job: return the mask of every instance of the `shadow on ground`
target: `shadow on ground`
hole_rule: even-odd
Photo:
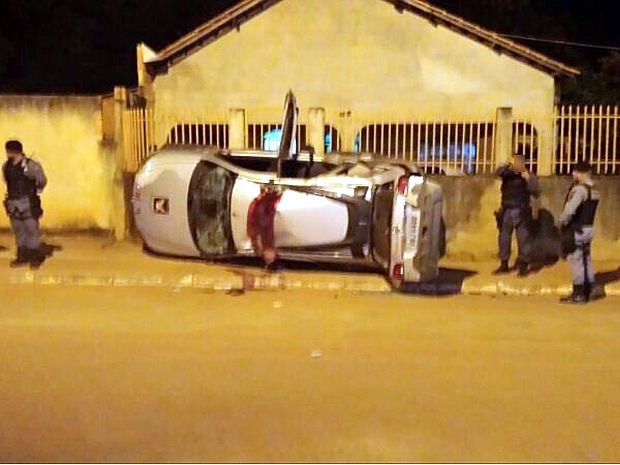
[[[544,268],[555,265],[559,260],[561,253],[561,245],[560,232],[555,223],[554,215],[547,209],[539,209],[537,218],[531,219],[528,228],[530,236],[531,260],[529,274],[537,273]]]
[[[45,242],[41,242],[40,245],[39,251],[43,254],[45,261],[53,256],[55,252],[60,251],[62,250],[62,246]]]
[[[604,286],[613,282],[620,281],[620,266],[615,270],[608,271],[596,273],[595,278],[596,283]]]
[[[367,273],[374,273],[378,275],[382,275],[381,270],[370,265],[356,264],[348,264],[310,261],[279,260],[272,271],[315,271],[338,272]],[[253,267],[263,269],[265,269],[262,259],[253,257],[237,257],[225,259],[216,260],[212,263],[225,264],[235,266]]]
[[[216,264],[227,265],[229,271],[242,277],[244,282],[243,289],[236,289],[229,293],[233,295],[241,295],[246,291],[253,290],[253,278],[260,273],[275,273],[283,271],[313,271],[359,273],[372,273],[385,278],[383,271],[376,266],[365,264],[350,264],[308,261],[282,260],[278,261],[275,267],[269,270],[265,268],[262,259],[255,257],[230,257],[208,261]],[[405,293],[432,296],[443,296],[460,294],[465,279],[478,273],[475,271],[440,267],[438,278],[424,283],[410,283],[400,290]],[[152,256],[162,256],[157,253],[144,248],[145,253]],[[188,258],[172,257],[166,257],[170,259],[181,259],[187,262]],[[189,261],[204,262],[204,259],[194,258]],[[255,268],[255,271],[240,269],[247,267]]]

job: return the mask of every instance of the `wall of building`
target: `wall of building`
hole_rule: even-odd
[[[447,254],[453,258],[483,260],[496,258],[497,254],[497,231],[493,212],[499,207],[500,191],[500,182],[492,176],[477,176],[452,177],[436,176],[432,178],[444,187],[444,217],[446,222],[448,242]],[[616,176],[595,177],[597,188],[601,191],[602,197],[595,223],[596,239],[593,245],[593,252],[596,258],[614,260],[620,258],[620,218],[617,214],[617,207],[620,203],[620,179]],[[567,176],[540,177],[541,197],[533,203],[534,216],[541,210],[546,210],[557,218],[562,208],[567,191],[571,183],[571,178]],[[538,253],[545,252],[538,249]]]
[[[301,108],[320,107],[348,114],[355,119],[382,117],[444,121],[469,119],[494,122],[497,107],[513,107],[515,119],[532,120],[539,134],[539,150],[552,149],[546,138],[552,134],[554,94],[553,78],[508,56],[497,53],[477,42],[408,12],[399,13],[390,3],[379,0],[284,0],[248,22],[171,67],[168,74],[159,76],[153,82],[157,115],[203,112],[206,107],[222,112],[232,108],[281,107],[286,90],[293,89]],[[337,127],[344,122],[332,117],[328,122]],[[159,146],[167,130],[161,129]]]
[[[102,143],[101,101],[100,97],[1,95],[0,100],[0,141],[3,149],[6,139],[17,138],[23,142],[25,154],[41,162],[47,175],[49,183],[42,197],[45,213],[41,223],[43,228],[68,230],[77,229],[110,229],[113,206],[112,197],[114,170],[114,149]],[[0,214],[0,227],[5,228],[10,225],[5,214]],[[1,182],[0,195],[4,197],[5,185]]]

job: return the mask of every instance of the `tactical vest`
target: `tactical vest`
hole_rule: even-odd
[[[501,192],[502,200],[502,206],[510,208],[520,208],[528,206],[530,203],[530,194],[528,190],[528,182],[518,173],[510,170],[502,176]]]
[[[24,174],[24,167],[28,160],[24,159],[20,163],[16,164],[9,160],[4,164],[3,173],[7,186],[7,199],[16,199],[26,197],[32,197],[37,195],[37,190],[35,181]]]
[[[575,213],[571,221],[571,222],[580,227],[583,226],[593,226],[596,212],[600,200],[592,199],[592,187],[585,184],[580,184],[587,189],[588,195],[588,199],[580,204]]]

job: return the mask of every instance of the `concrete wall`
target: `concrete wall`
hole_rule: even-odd
[[[492,176],[442,177],[437,176],[432,178],[444,187],[444,214],[448,235],[447,255],[456,258],[487,259],[497,257],[497,232],[493,212],[499,207],[500,191],[500,182]],[[597,236],[593,246],[595,257],[601,259],[620,259],[620,218],[617,214],[617,207],[620,203],[620,177],[616,176],[596,177],[597,187],[601,192],[602,198],[596,218],[595,228]],[[571,183],[571,178],[567,176],[540,177],[542,195],[533,205],[535,217],[538,210],[545,209],[549,211],[557,218],[562,208],[567,191]]]
[[[42,197],[45,214],[42,220],[42,227],[49,229],[110,229],[113,206],[111,200],[112,196],[114,169],[114,151],[101,143],[101,99],[97,97],[55,96],[23,96],[5,95],[0,97],[0,139],[3,154],[4,141],[12,137],[22,141],[26,154],[41,162],[50,182]],[[0,215],[0,227],[8,227],[9,223],[3,211]],[[0,195],[4,198],[5,184],[1,182]]]
[[[229,33],[173,66],[166,75],[158,76],[153,82],[157,115],[178,114],[210,108],[224,112],[231,108],[281,107],[286,90],[292,87],[302,108],[320,107],[338,111],[351,111],[351,118],[386,116],[392,119],[404,118],[443,121],[464,119],[494,122],[497,107],[513,107],[515,118],[532,120],[538,130],[540,151],[550,150],[554,96],[554,81],[552,77],[505,55],[499,54],[475,41],[408,12],[399,13],[390,3],[378,0],[284,0],[240,27],[239,31]]]

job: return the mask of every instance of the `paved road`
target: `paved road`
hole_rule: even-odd
[[[366,461],[515,462],[557,462],[620,461],[620,299],[612,298],[583,307],[564,307],[550,297],[464,297],[426,298],[401,295],[279,291],[258,291],[237,296],[195,290],[19,286],[0,288],[0,462],[362,462]]]

